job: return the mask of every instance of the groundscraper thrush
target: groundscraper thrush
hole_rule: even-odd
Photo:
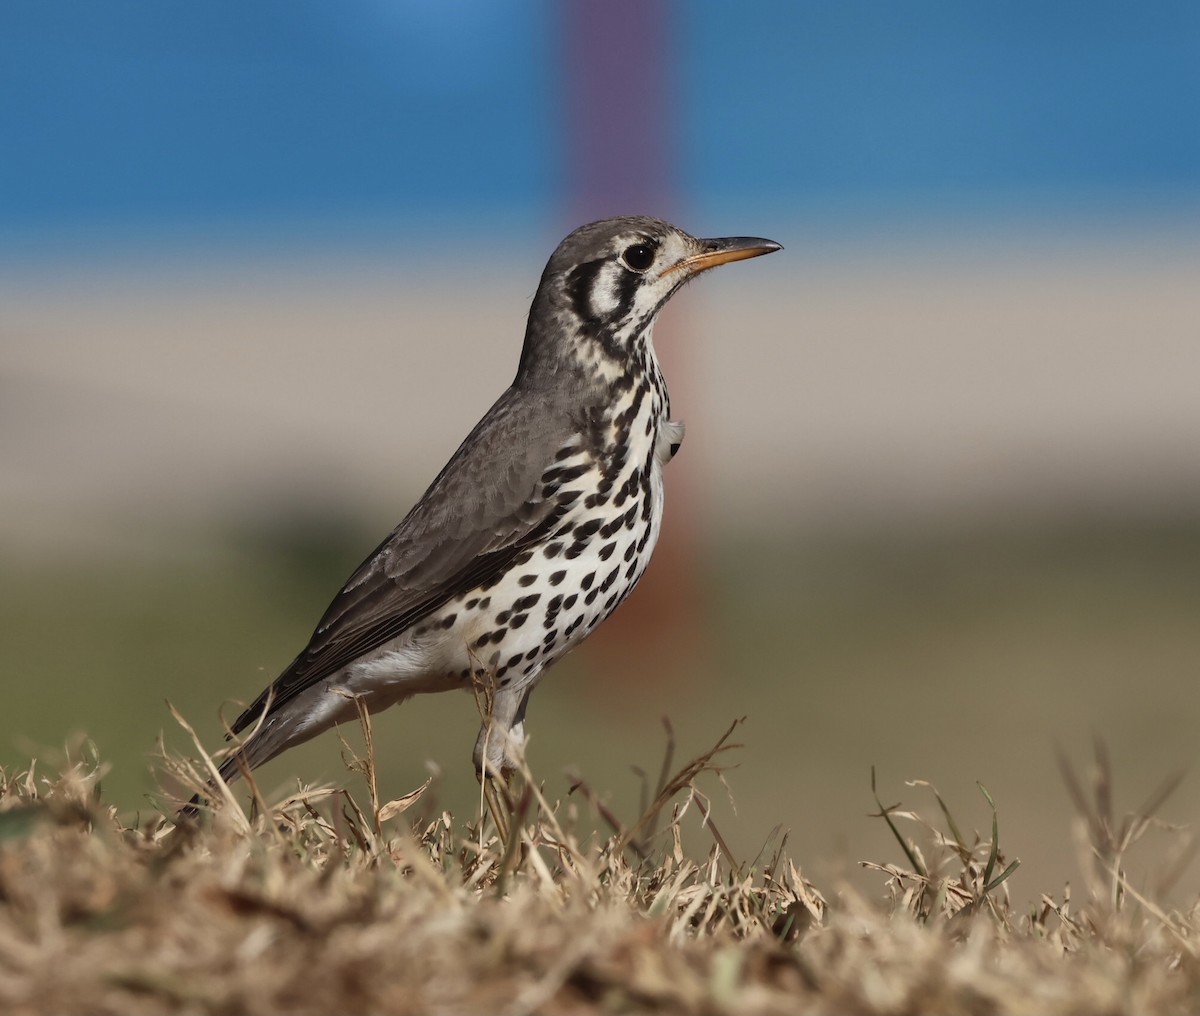
[[[754,236],[700,240],[654,217],[620,217],[589,223],[567,236],[549,259],[531,307],[516,377],[461,445],[412,510],[348,580],[326,611],[304,649],[234,722],[232,733],[253,732],[220,766],[226,782],[356,714],[355,697],[374,712],[419,694],[486,685],[490,707],[474,747],[474,764],[481,777],[503,777],[520,757],[528,700],[548,667],[579,643],[615,610],[640,580],[658,540],[663,510],[663,468],[681,446],[683,425],[671,420],[668,393],[650,337],[659,310],[682,285],[709,267],[778,251],[780,244]]]

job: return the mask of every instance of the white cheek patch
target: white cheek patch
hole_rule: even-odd
[[[618,286],[618,275],[624,270],[614,264],[610,264],[605,266],[599,274],[589,296],[589,301],[593,314],[597,317],[605,317],[617,309],[619,303]]]

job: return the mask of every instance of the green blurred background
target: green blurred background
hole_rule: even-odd
[[[164,705],[169,699],[215,749],[222,725],[290,660],[345,577],[402,515],[514,372],[526,309],[546,255],[577,221],[625,211],[664,213],[695,233],[771,235],[784,253],[714,274],[672,302],[657,337],[688,438],[668,477],[667,546],[617,622],[549,674],[531,706],[531,763],[556,795],[577,770],[628,819],[637,805],[640,768],[657,773],[670,717],[680,759],[704,749],[740,715],[731,805],[710,782],[721,832],[748,859],[779,824],[806,873],[828,879],[864,860],[903,860],[873,811],[868,772],[876,765],[883,800],[936,808],[907,778],[935,782],[964,826],[989,827],[981,780],[1000,806],[1002,845],[1025,864],[1011,886],[1021,900],[1080,877],[1056,746],[1084,770],[1098,736],[1113,756],[1119,808],[1136,806],[1170,771],[1191,766],[1200,701],[1200,127],[1200,14],[1182,1],[1139,11],[1118,4],[895,7],[858,1],[839,5],[610,4],[416,5],[221,4],[170,14],[136,4],[5,7],[0,22],[0,577],[2,618],[0,765],[53,764],[77,734],[97,743],[109,798],[132,813],[155,792],[155,740],[187,750]],[[465,815],[478,806],[470,755],[479,717],[464,694],[415,701],[376,719],[383,794],[398,797],[437,770],[437,799]],[[263,789],[351,780],[329,734],[262,769]],[[1200,810],[1200,780],[1189,776],[1162,814],[1186,826]],[[1163,866],[1165,833],[1129,866],[1143,882]],[[1190,869],[1176,891],[1194,898],[1200,873]]]

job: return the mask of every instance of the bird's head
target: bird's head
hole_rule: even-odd
[[[758,256],[782,249],[780,244],[758,237],[697,238],[668,223],[651,217],[631,216],[601,220],[581,226],[565,238],[549,259],[531,309],[520,373],[548,366],[552,371],[565,354],[583,353],[587,359],[627,360],[649,341],[650,329],[658,312],[675,291],[704,270],[729,262]]]

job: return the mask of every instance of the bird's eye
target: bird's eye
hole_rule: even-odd
[[[628,268],[636,272],[644,272],[649,269],[654,260],[654,249],[649,244],[637,243],[628,247],[622,252],[621,259]]]

